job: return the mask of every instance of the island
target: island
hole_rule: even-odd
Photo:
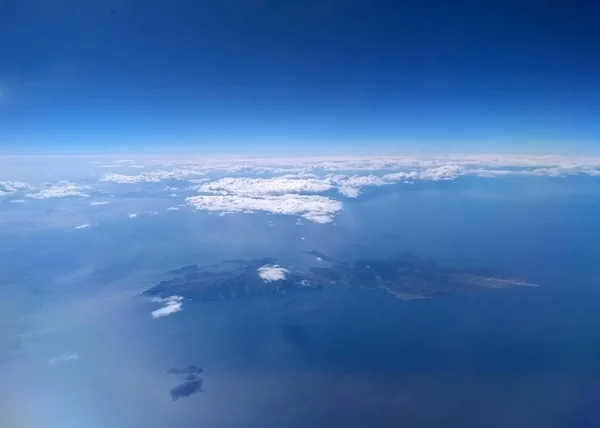
[[[272,294],[283,294],[300,290],[316,290],[332,286],[368,289],[385,292],[404,300],[426,299],[484,288],[501,288],[531,286],[537,285],[521,279],[505,275],[486,269],[444,268],[432,261],[420,259],[415,253],[407,252],[385,259],[361,259],[350,262],[337,260],[319,251],[305,251],[304,255],[309,257],[314,263],[302,269],[290,269],[278,265],[276,259],[269,257],[248,260],[244,259],[227,260],[221,265],[202,266],[192,265],[169,271],[170,277],[147,289],[142,293],[153,298],[165,299],[173,296],[204,301],[237,299]]]

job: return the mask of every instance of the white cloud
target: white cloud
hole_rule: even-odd
[[[465,173],[465,169],[458,165],[450,164],[452,165],[445,165],[437,167],[427,168],[420,170],[415,170],[407,172],[400,172],[387,174],[381,177],[384,182],[395,182],[409,180],[428,180],[432,181],[453,180]]]
[[[32,187],[26,183],[21,182],[17,181],[0,181],[0,196],[8,195],[22,191],[32,190]]]
[[[286,274],[290,271],[277,265],[265,265],[257,269],[258,275],[264,282],[271,282],[283,280],[286,278]]]
[[[91,225],[89,224],[82,224],[74,227],[76,228],[74,229],[82,229],[87,228]]]
[[[158,303],[162,303],[165,305],[158,309],[154,310],[151,314],[153,318],[159,318],[168,316],[174,313],[178,312],[182,309],[183,297],[174,295],[166,298],[155,298],[151,301]]]
[[[128,184],[147,182],[156,183],[165,180],[184,180],[194,176],[200,176],[205,174],[205,171],[179,169],[175,169],[170,171],[159,170],[151,172],[145,172],[138,175],[127,175],[111,173],[112,174],[105,174],[100,181]]]
[[[131,213],[133,214],[129,214],[128,217],[128,218],[133,219],[131,218],[135,218],[139,215],[136,213]]]
[[[99,206],[109,204],[109,202],[107,201],[95,201],[90,203],[91,206]]]
[[[54,365],[67,362],[70,361],[77,360],[80,358],[79,354],[73,353],[65,353],[63,354],[62,354],[57,357],[50,359],[48,362],[49,365]]]
[[[26,197],[36,199],[43,199],[56,198],[82,196],[86,197],[90,196],[83,191],[89,189],[89,186],[79,184],[63,180],[56,183],[44,183],[41,188],[37,193],[27,194]]]
[[[231,194],[249,196],[274,195],[279,195],[293,193],[322,193],[333,188],[332,184],[325,180],[310,178],[300,178],[296,179],[279,177],[264,179],[263,178],[231,177],[227,177],[219,180],[203,184],[195,188],[200,192],[215,193],[226,195]]]
[[[178,207],[170,207],[165,210],[170,211],[176,211],[181,209]]]
[[[311,195],[299,195],[290,194],[286,195],[255,197],[235,196],[231,195],[225,196],[200,196],[188,197],[185,201],[197,210],[225,212],[263,211],[275,214],[294,215],[300,216],[317,223],[327,223],[332,221],[333,216],[339,212],[342,208],[341,202],[333,200],[323,196]]]
[[[17,199],[8,201],[10,203],[17,203],[19,204],[26,203],[26,200],[20,199]]]

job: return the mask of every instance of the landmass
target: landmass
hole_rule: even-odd
[[[303,254],[315,256],[317,258],[321,261],[322,260],[330,262],[335,262],[335,259],[319,251],[311,250],[313,251],[302,251]]]
[[[169,392],[173,401],[187,397],[201,391],[203,380],[199,377],[203,372],[204,370],[194,365],[191,365],[185,368],[173,367],[167,370],[168,374],[174,375],[182,377],[182,382],[172,388]]]
[[[431,298],[485,288],[504,288],[536,285],[522,279],[502,274],[489,269],[462,269],[440,267],[433,261],[420,259],[415,253],[406,252],[387,259],[361,259],[350,262],[340,261],[321,252],[315,250],[303,252],[317,259],[312,266],[293,270],[277,265],[275,258],[245,259],[227,260],[221,265],[213,265],[206,267],[195,265],[182,267],[168,272],[171,277],[162,281],[146,290],[144,294],[149,296],[164,298],[171,296],[180,296],[185,299],[209,300],[225,300],[272,294],[283,294],[300,290],[315,289],[338,285],[354,288],[371,289],[385,292],[404,300]]]

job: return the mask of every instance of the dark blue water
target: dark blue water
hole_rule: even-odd
[[[260,427],[600,427],[600,225],[600,190],[593,179],[521,180],[461,180],[382,194],[368,193],[357,201],[348,201],[333,225],[296,225],[293,217],[260,215],[217,216],[183,211],[167,218],[150,217],[131,222],[108,221],[85,235],[69,230],[52,230],[21,236],[17,252],[4,250],[5,279],[27,278],[28,293],[20,300],[28,309],[26,333],[36,325],[36,337],[18,335],[20,358],[12,357],[12,376],[0,391],[25,400],[37,409],[31,426]],[[193,263],[206,264],[237,257],[277,257],[284,267],[302,263],[300,251],[317,250],[343,260],[386,257],[407,250],[448,267],[487,267],[537,283],[540,287],[488,290],[428,300],[403,301],[384,293],[333,286],[327,289],[223,302],[185,302],[181,312],[159,320],[148,316],[158,306],[135,294],[163,278],[162,272]],[[203,367],[201,392],[172,402],[168,391],[181,381],[166,373],[170,367],[188,367],[191,363]],[[81,353],[81,360],[49,372],[43,362],[67,349]]]

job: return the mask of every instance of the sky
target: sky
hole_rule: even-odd
[[[144,0],[81,1],[77,0],[5,0],[0,3],[0,153],[161,152],[177,151],[218,154],[362,154],[416,152],[475,152],[598,153],[600,149],[600,39],[600,3],[588,1],[513,1],[489,2],[428,0],[416,2],[353,0]]]

